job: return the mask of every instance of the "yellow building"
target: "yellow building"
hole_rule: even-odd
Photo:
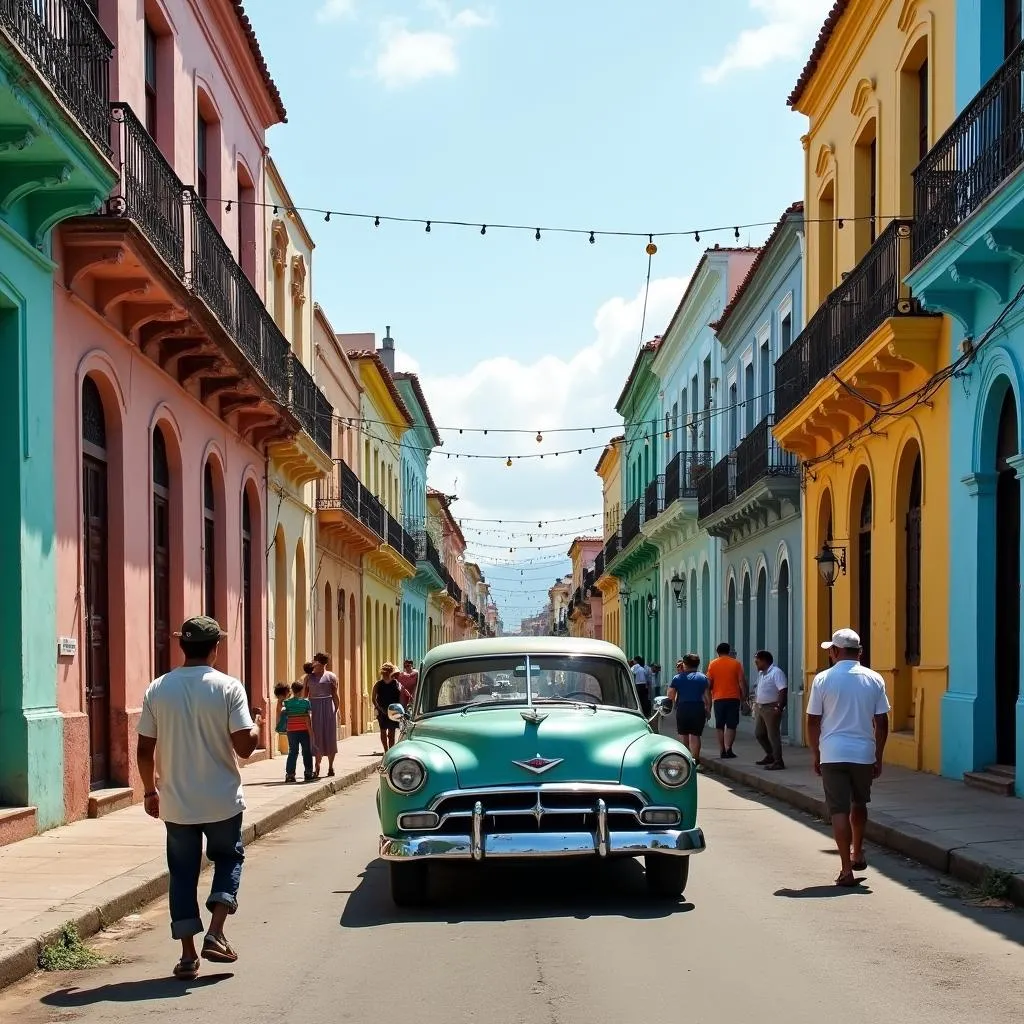
[[[377,349],[374,336],[343,334],[337,337],[359,375],[362,425],[361,439],[360,478],[366,490],[370,511],[364,521],[374,530],[380,541],[376,548],[363,554],[363,670],[366,712],[369,717],[369,695],[383,661],[396,663],[400,656],[400,610],[402,602],[402,582],[416,575],[415,552],[403,551],[404,532],[401,527],[400,446],[403,434],[413,425],[413,419],[394,382],[394,348]]]
[[[604,571],[604,566],[617,553],[617,549],[609,557],[609,543],[615,544],[619,536],[622,494],[621,458],[624,435],[612,439],[603,451],[595,469],[602,481],[603,527],[604,550],[598,559],[595,585],[602,593],[602,614],[603,638],[621,648],[623,644],[622,619],[622,609],[619,591],[619,579]]]
[[[788,102],[810,120],[805,147],[806,327],[776,362],[776,439],[804,462],[804,698],[814,674],[827,664],[819,645],[834,629],[849,625],[862,635],[865,662],[884,676],[894,711],[886,761],[937,773],[940,766],[940,702],[947,686],[948,390],[917,392],[950,358],[950,328],[944,317],[924,314],[902,281],[910,268],[914,200],[912,170],[953,119],[955,5],[945,0],[853,0],[836,4]]]
[[[272,682],[300,679],[303,663],[313,656],[316,639],[312,629],[315,613],[311,593],[315,571],[314,548],[315,541],[314,520],[317,481],[332,473],[333,411],[314,379],[312,276],[313,243],[272,160],[267,159],[266,202],[280,213],[267,219],[267,307],[279,329],[290,342],[293,354],[282,371],[289,375],[294,407],[309,428],[292,439],[269,445],[268,483],[269,487],[268,536],[272,541],[267,557],[268,663],[272,668]]]

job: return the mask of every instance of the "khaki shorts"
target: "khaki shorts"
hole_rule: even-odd
[[[870,801],[874,770],[874,764],[844,763],[825,763],[820,766],[826,805],[829,815],[849,814],[852,806],[866,806]]]

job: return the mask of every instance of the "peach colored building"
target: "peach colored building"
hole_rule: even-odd
[[[230,0],[123,2],[99,0],[99,21],[117,48],[111,83],[115,103],[114,162],[122,171],[114,196],[98,214],[65,223],[55,240],[55,469],[58,634],[77,642],[77,651],[58,660],[58,701],[65,720],[65,809],[68,820],[98,814],[140,795],[134,750],[141,699],[150,680],[181,661],[172,633],[186,615],[212,613],[228,633],[218,667],[243,680],[254,708],[266,708],[268,675],[265,558],[275,512],[267,498],[265,476],[269,446],[305,432],[322,451],[310,459],[310,473],[330,442],[317,427],[327,402],[319,391],[294,402],[292,349],[264,306],[266,225],[255,201],[264,194],[265,131],[287,116],[241,5]]]
[[[572,563],[572,592],[570,598],[568,618],[570,636],[603,640],[602,592],[596,588],[595,561],[603,550],[603,539],[599,537],[576,537],[567,552]]]
[[[466,546],[465,538],[451,511],[449,497],[436,489],[428,487],[427,507],[428,511],[428,528],[435,527],[439,554],[446,573],[446,589],[434,595],[430,602],[438,611],[441,620],[433,624],[438,631],[436,640],[432,640],[432,645],[468,638],[470,634],[464,616],[457,614],[463,605],[465,579],[463,565]]]

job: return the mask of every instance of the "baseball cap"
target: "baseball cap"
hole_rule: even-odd
[[[218,640],[228,635],[214,618],[207,616],[196,616],[186,620],[182,625],[181,629],[172,634],[176,637],[191,641],[207,641]]]
[[[822,649],[827,650],[833,647],[850,650],[861,649],[861,640],[858,634],[850,628],[842,628],[833,633],[831,640],[822,642],[820,645]]]

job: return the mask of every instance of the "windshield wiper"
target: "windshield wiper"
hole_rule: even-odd
[[[517,706],[518,702],[499,698],[468,703],[460,713],[464,715],[475,709],[482,708],[493,707],[499,705]]]
[[[596,714],[598,707],[597,703],[573,700],[569,698],[561,696],[555,695],[541,698],[535,698],[534,704],[540,704],[548,702],[557,702],[570,704],[576,708],[583,710],[591,710]]]

